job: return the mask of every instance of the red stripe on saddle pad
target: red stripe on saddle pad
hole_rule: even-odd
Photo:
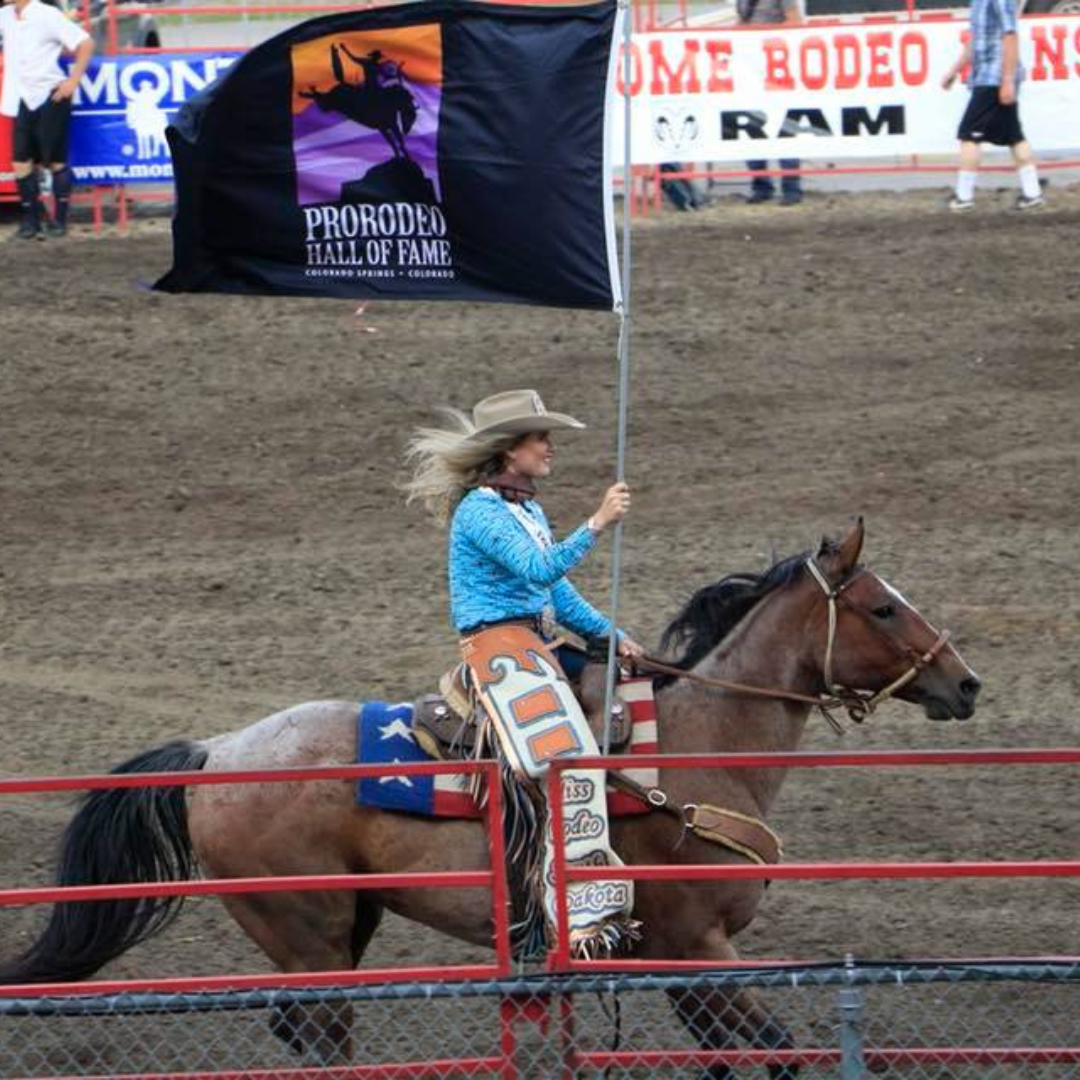
[[[480,818],[482,814],[469,790],[470,777],[465,774],[442,774],[435,777],[432,805],[434,816],[456,818]]]
[[[655,701],[651,676],[620,680],[619,695],[629,710],[632,727],[629,756],[657,753],[658,738]],[[639,815],[649,813],[651,808],[641,801],[626,793],[609,789],[607,794],[609,815],[614,817]],[[645,787],[654,787],[658,781],[658,770],[625,768],[619,770],[631,779]]]

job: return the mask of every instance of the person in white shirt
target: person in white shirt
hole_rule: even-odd
[[[13,162],[22,213],[18,236],[24,238],[42,238],[46,230],[54,236],[64,236],[73,177],[67,163],[69,130],[73,96],[93,54],[93,42],[85,30],[58,10],[37,0],[5,0],[0,12],[0,34],[3,44],[3,82],[0,91],[0,113],[15,118],[13,138]],[[55,201],[55,216],[43,229],[37,166],[47,166],[52,175],[52,185]],[[74,62],[67,77],[58,63],[62,52],[74,53]]]

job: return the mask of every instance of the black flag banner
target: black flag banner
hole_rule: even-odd
[[[606,133],[607,97],[613,84],[614,0],[583,6],[522,6],[447,0],[423,1],[313,19],[256,47],[183,107],[168,132],[177,188],[173,268],[156,285],[160,290],[370,298],[490,300],[611,309],[619,298]]]

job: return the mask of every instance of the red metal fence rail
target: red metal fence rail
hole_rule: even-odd
[[[315,1068],[274,1066],[212,1071],[137,1071],[142,1078],[259,1078],[274,1080],[414,1077],[575,1075],[608,1069],[652,1070],[794,1064],[839,1071],[843,1077],[865,1075],[860,1069],[902,1070],[934,1067],[951,1077],[1012,1075],[995,1072],[1020,1066],[1071,1069],[1080,1061],[1080,1047],[1069,1026],[1031,1046],[986,1036],[999,1030],[997,1020],[974,1025],[974,1045],[931,1040],[928,1046],[866,1040],[858,1021],[851,1020],[848,1043],[837,1046],[665,1048],[604,1046],[581,1016],[591,1008],[590,986],[639,999],[643,991],[679,987],[702,992],[742,979],[761,986],[840,986],[840,1017],[862,1013],[850,1003],[857,984],[893,988],[918,980],[883,964],[880,978],[851,969],[850,978],[807,962],[575,961],[568,955],[565,883],[617,877],[639,880],[713,880],[767,877],[806,880],[864,879],[1080,877],[1080,861],[790,863],[772,867],[700,865],[569,868],[559,847],[554,858],[559,930],[544,973],[513,979],[497,763],[487,761],[297,768],[240,771],[105,775],[0,780],[0,795],[117,788],[340,780],[404,774],[483,773],[488,779],[489,798],[485,820],[489,843],[488,870],[366,875],[307,875],[278,878],[212,879],[158,884],[0,889],[0,906],[140,896],[198,895],[277,890],[470,887],[491,889],[495,955],[493,964],[271,974],[110,980],[0,987],[0,1022],[17,1025],[21,1016],[109,1016],[111,1033],[123,1015],[144,1023],[160,1012],[206,1012],[219,1025],[224,998],[230,1011],[269,1007],[273,1001],[306,1000],[429,1001],[441,995],[494,998],[494,1028],[487,1026],[482,1039],[453,1053],[436,1041],[436,1052],[385,1061]],[[1080,749],[1049,748],[1024,750],[685,755],[635,758],[635,766],[663,768],[886,768],[1080,764]],[[1080,985],[1080,958],[1030,958],[1023,977],[1039,981],[1041,970],[1067,969],[1043,1014],[1076,1018],[1075,994]],[[944,982],[957,982],[957,966],[979,976],[979,963],[1018,968],[1013,961],[938,961]],[[548,799],[557,823],[562,817],[561,762],[551,770]],[[603,767],[623,764],[618,758],[575,759],[574,766]],[[996,1008],[1015,1009],[1015,998],[1005,989]],[[64,1029],[48,1029],[47,1041],[64,1043]],[[82,1076],[136,1074],[95,1070]],[[261,1005],[243,994],[268,995]],[[110,1038],[141,1040],[120,1031]],[[1073,992],[1062,1010],[1060,992]],[[945,991],[933,983],[934,1002]]]
[[[309,875],[280,878],[213,879],[162,883],[0,889],[0,906],[118,898],[227,894],[238,892],[439,887],[444,886],[488,887],[491,892],[496,963],[455,970],[453,977],[477,978],[498,977],[511,971],[505,856],[501,826],[501,794],[495,761],[363,765],[214,772],[157,773],[36,778],[0,780],[0,795],[78,790],[357,779],[389,775],[427,775],[453,773],[486,773],[488,796],[485,819],[491,866],[485,871],[357,875]],[[558,926],[547,966],[550,972],[657,969],[656,961],[618,960],[589,961],[570,958],[565,890],[567,881],[624,878],[634,880],[709,880],[774,878],[806,880],[955,878],[1080,877],[1080,861],[786,863],[779,866],[688,864],[613,868],[567,867],[561,845],[556,845],[554,864]],[[818,768],[1080,764],[1080,749],[1039,748],[1024,750],[925,751],[654,755],[634,758],[635,768]],[[378,981],[408,981],[437,975],[446,969],[412,968],[406,969],[324,972],[291,976],[238,976],[53,984],[48,987],[0,987],[0,996],[19,996],[27,992],[76,993],[151,989],[179,991],[229,986],[239,988],[275,985],[350,985]],[[555,763],[549,776],[548,800],[558,836],[563,809],[562,786],[556,781],[566,763]],[[662,965],[666,970],[727,967],[712,961],[672,961]],[[619,767],[620,758],[575,758],[574,767]],[[761,967],[760,961],[729,965]]]
[[[491,893],[495,963],[447,968],[447,978],[498,978],[511,970],[504,840],[502,830],[502,795],[497,761],[471,761],[467,762],[433,762],[209,772],[140,773],[0,780],[0,795],[65,791],[331,780],[355,780],[392,775],[484,774],[488,795],[484,808],[489,857],[489,870],[241,878],[193,880],[172,882],[0,889],[0,907],[31,904],[146,897],[226,895],[235,893],[440,887],[487,887]],[[323,972],[292,975],[125,980],[0,987],[0,997],[23,996],[28,990],[36,994],[80,994],[145,990],[178,991],[342,984],[394,980],[406,982],[431,975],[432,968],[396,968],[394,972],[354,971],[343,981],[343,972]]]

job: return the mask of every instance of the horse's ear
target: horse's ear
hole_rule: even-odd
[[[845,573],[850,572],[858,564],[864,542],[865,532],[863,519],[860,514],[840,543],[838,553],[838,559],[840,566]]]
[[[838,542],[823,539],[818,555],[818,560],[828,568],[829,572],[837,577],[842,578],[852,571],[858,563],[862,548],[865,534],[863,519],[860,515],[844,537]]]

